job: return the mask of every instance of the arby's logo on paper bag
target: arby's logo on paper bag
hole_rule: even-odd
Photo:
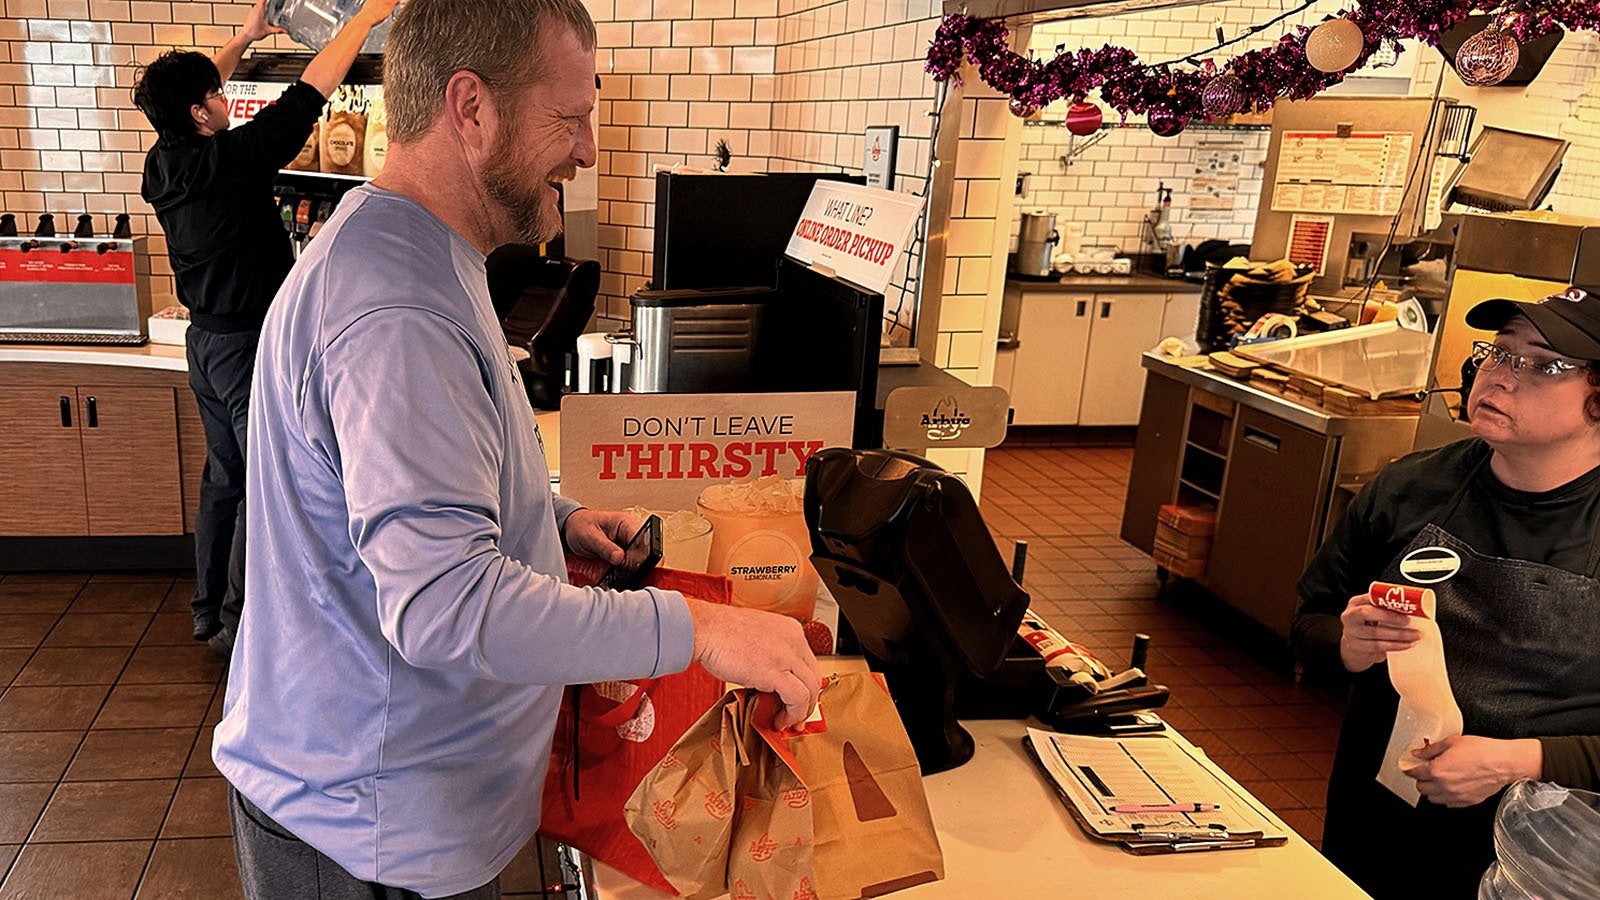
[[[707,793],[704,806],[707,814],[720,821],[728,818],[734,812],[729,791],[721,790]]]
[[[1370,587],[1369,598],[1374,606],[1410,616],[1426,618],[1424,600],[1431,592],[1425,589],[1375,581]]]
[[[754,862],[766,862],[772,859],[779,845],[764,831],[760,836],[752,841],[749,848],[750,856]]]

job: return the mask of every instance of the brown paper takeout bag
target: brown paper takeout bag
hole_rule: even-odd
[[[768,896],[808,900],[852,900],[877,896],[943,878],[943,861],[913,751],[881,679],[867,672],[833,676],[822,693],[822,719],[800,736],[781,735],[772,729],[776,698],[746,690],[733,691],[685,734],[665,759],[645,777],[626,804],[626,819],[668,880],[690,900],[730,893],[733,900],[765,900]]]
[[[943,859],[914,752],[888,692],[879,675],[862,672],[838,676],[825,691],[824,716],[826,731],[793,739],[794,756],[811,797],[817,889],[819,900],[852,900],[873,897],[944,878]]]

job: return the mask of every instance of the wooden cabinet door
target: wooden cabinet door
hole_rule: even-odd
[[[178,437],[180,449],[179,457],[182,481],[182,489],[184,512],[184,529],[186,533],[194,532],[204,465],[208,454],[206,438],[195,398],[192,391],[186,388],[179,388],[175,396],[178,407]]]
[[[1120,533],[1123,540],[1148,553],[1153,550],[1159,507],[1174,500],[1189,414],[1189,387],[1183,383],[1152,371],[1147,371],[1132,468],[1128,482]]]
[[[174,535],[184,533],[184,524],[174,388],[78,386],[78,394],[90,536]]]
[[[73,387],[0,387],[0,536],[81,536],[89,533],[77,407],[77,394]]]
[[[1162,320],[1160,338],[1171,336],[1192,340],[1196,332],[1200,298],[1200,294],[1196,292],[1173,293],[1166,305]]]
[[[1103,294],[1096,298],[1088,347],[1087,365],[1084,371],[1077,425],[1125,426],[1138,424],[1144,382],[1141,355],[1159,342],[1167,298],[1165,294]]]
[[[1299,603],[1296,586],[1321,532],[1337,439],[1315,433],[1254,409],[1241,407],[1237,413],[1207,575],[1208,585],[1217,596],[1286,638]]]
[[[1090,329],[1089,314],[1095,300],[1092,296],[1060,293],[1023,293],[1017,337],[1018,341],[1010,389],[1015,425],[1068,425],[1077,423]]]

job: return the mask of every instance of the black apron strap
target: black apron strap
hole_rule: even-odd
[[[1585,574],[1592,579],[1596,577],[1597,573],[1600,569],[1600,523],[1597,523],[1592,536]]]

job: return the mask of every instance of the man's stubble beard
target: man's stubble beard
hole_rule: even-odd
[[[549,172],[538,173],[536,180],[530,182],[534,167],[525,150],[528,145],[514,126],[515,117],[503,119],[494,147],[486,159],[479,178],[485,195],[498,206],[510,234],[498,235],[501,244],[512,241],[536,245],[552,239],[562,232],[563,226],[559,210],[547,206],[546,191],[551,189]],[[489,223],[492,228],[499,228],[499,223]]]

